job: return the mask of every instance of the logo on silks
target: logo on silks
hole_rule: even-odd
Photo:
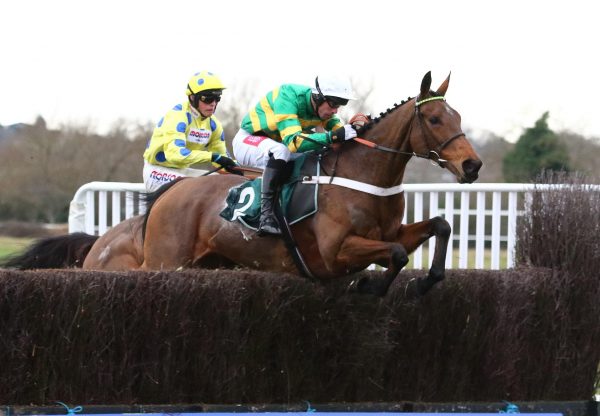
[[[171,174],[173,173],[162,172],[155,170],[153,170],[150,174],[150,178],[157,181],[162,182],[169,182],[177,178],[182,175]]]
[[[262,141],[268,138],[269,137],[261,136],[257,136],[251,135],[244,138],[243,143],[254,146],[258,146]]]
[[[188,141],[195,143],[202,144],[207,144],[209,140],[211,133],[210,131],[202,129],[191,129],[188,135]]]

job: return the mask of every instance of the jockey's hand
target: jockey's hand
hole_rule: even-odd
[[[228,157],[217,153],[213,153],[211,158],[212,162],[217,164],[230,173],[241,175],[243,176],[243,171],[236,169],[239,165],[235,161]]]
[[[352,125],[348,124],[337,129],[332,132],[332,143],[341,142],[347,140],[354,139],[352,138],[358,137],[356,131]]]
[[[358,113],[356,114],[350,118],[349,122],[357,131],[365,126],[371,122],[371,119],[369,115],[366,115],[362,113]]]

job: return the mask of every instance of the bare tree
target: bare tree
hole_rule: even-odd
[[[479,182],[504,182],[502,162],[505,155],[513,148],[514,144],[507,141],[491,133],[484,136],[479,137],[472,142],[474,146],[484,164],[480,172]]]
[[[558,133],[559,139],[565,146],[569,154],[569,160],[573,170],[574,170],[587,175],[597,175],[600,171],[600,160],[598,156],[600,153],[600,138],[593,138],[587,139],[580,135],[567,131],[562,131]]]
[[[21,127],[14,136],[0,148],[0,153],[4,161],[0,169],[3,191],[0,195],[0,218],[49,222],[63,222],[67,220],[69,202],[76,191],[81,185],[94,180],[141,182],[142,154],[149,132],[148,126],[134,126],[131,131],[115,128],[106,137],[91,132],[88,126],[64,126],[59,130],[48,130],[43,119],[39,118],[34,125]]]

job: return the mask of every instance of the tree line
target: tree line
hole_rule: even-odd
[[[67,222],[69,204],[76,190],[84,184],[93,181],[142,182],[142,154],[154,127],[153,123],[133,125],[125,120],[117,120],[107,134],[94,133],[87,125],[64,125],[57,129],[49,129],[40,115],[34,123],[0,127],[0,157],[3,162],[0,166],[1,189],[0,196],[0,222],[10,220],[51,223]],[[511,143],[491,133],[475,137],[466,127],[465,131],[484,162],[479,182],[530,182],[544,170],[576,172],[591,176],[600,171],[599,151],[600,139],[583,137],[568,131],[553,132],[548,126],[549,113],[544,113],[532,127],[526,128],[516,143]],[[453,182],[453,176],[423,160],[412,158],[405,177],[405,183]],[[250,102],[246,99],[232,103],[222,102],[216,115],[224,124],[227,146],[231,154],[231,141]],[[346,120],[356,112],[370,113],[366,108],[371,88],[364,89],[358,92],[359,98],[342,112],[341,117]]]

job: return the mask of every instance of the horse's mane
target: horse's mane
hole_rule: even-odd
[[[381,112],[378,117],[371,119],[371,121],[359,129],[358,128],[357,132],[359,136],[364,133],[370,129],[377,123],[381,121],[385,117],[414,98],[409,96],[406,100],[401,100],[400,104],[396,103],[390,108],[388,108],[385,112]],[[429,91],[431,96],[437,96],[441,95],[433,91]]]
[[[364,133],[370,129],[377,123],[381,121],[385,117],[391,113],[411,100],[414,97],[409,97],[405,100],[401,100],[400,104],[396,103],[390,108],[388,108],[385,112],[381,112],[378,117],[372,118],[370,122],[364,125],[364,126],[357,130],[359,136]]]

